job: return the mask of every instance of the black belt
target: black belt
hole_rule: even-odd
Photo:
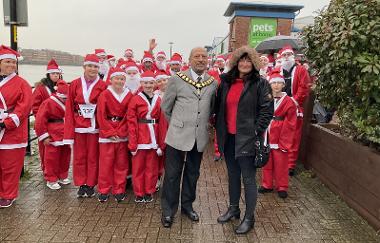
[[[118,121],[122,121],[123,119],[123,117],[113,116],[108,116],[107,119],[113,121],[114,122]]]
[[[14,107],[11,108],[7,110],[4,110],[4,113],[10,113],[14,111]]]
[[[276,121],[282,121],[286,118],[279,116],[273,116],[273,118],[272,119]]]
[[[48,123],[62,123],[65,121],[62,119],[48,119]]]
[[[158,119],[138,119],[138,123],[141,123],[154,124],[158,123]]]

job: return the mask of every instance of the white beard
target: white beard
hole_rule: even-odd
[[[135,74],[137,75],[131,76],[127,75],[126,79],[125,86],[126,87],[130,89],[132,93],[136,92],[139,89],[140,85],[140,74]]]
[[[166,70],[166,65],[167,67],[166,62],[165,60],[163,61],[156,61],[156,63],[155,63],[158,69],[161,70]]]
[[[103,75],[106,75],[109,69],[109,64],[108,66],[107,62],[104,62],[100,64],[99,73]]]
[[[294,58],[288,58],[288,60],[283,59],[281,63],[282,67],[286,70],[288,71],[292,68],[295,63],[295,62]]]
[[[267,75],[268,66],[264,66],[266,67],[261,68],[259,72],[261,76],[266,77]]]

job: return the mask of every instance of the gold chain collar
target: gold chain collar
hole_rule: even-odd
[[[194,81],[186,75],[180,72],[178,72],[177,75],[183,80],[193,86],[199,90],[209,85],[214,82],[214,78],[212,77],[211,77],[207,80],[198,82]]]

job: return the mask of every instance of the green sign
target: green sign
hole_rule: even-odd
[[[277,19],[273,18],[259,18],[253,17],[255,18],[251,18],[249,36],[249,45],[254,48],[262,41],[270,37],[276,36],[277,30]]]

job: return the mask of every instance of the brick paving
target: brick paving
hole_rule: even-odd
[[[278,198],[276,194],[259,195],[256,213],[255,230],[244,236],[236,236],[233,231],[238,221],[221,225],[216,222],[216,218],[225,210],[228,204],[227,180],[225,162],[213,162],[211,150],[211,145],[204,156],[198,188],[197,197],[194,207],[200,214],[200,222],[194,223],[177,213],[172,229],[162,228],[160,221],[160,207],[159,196],[155,195],[155,202],[147,204],[134,204],[132,191],[128,191],[128,198],[124,203],[119,204],[112,200],[102,204],[95,199],[76,199],[76,187],[69,185],[58,191],[52,191],[46,187],[40,170],[37,156],[27,157],[27,174],[21,183],[21,191],[20,196],[13,207],[0,210],[0,242],[160,242],[164,243],[173,242],[298,242],[306,243],[311,242],[380,242],[380,236],[359,216],[309,172],[299,169],[297,176],[290,180],[289,198],[285,200]]]

